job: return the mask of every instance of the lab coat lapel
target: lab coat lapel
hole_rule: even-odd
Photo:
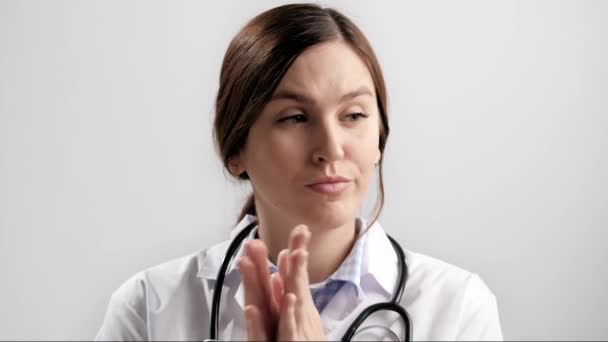
[[[210,279],[217,279],[217,273],[220,268],[229,245],[239,232],[240,232],[251,223],[257,221],[256,217],[251,215],[246,215],[230,233],[230,240],[223,242],[208,249],[202,260],[200,262],[200,267],[197,275],[201,278]],[[226,273],[229,274],[236,266],[234,262],[233,262]],[[235,257],[234,260],[237,260],[239,255],[242,254],[242,249],[239,248]]]
[[[387,300],[391,298],[397,286],[399,262],[395,251],[391,243],[383,229],[377,221],[368,230],[368,238],[363,257],[361,277],[361,282],[363,286],[371,287],[370,280],[375,281],[385,292],[387,296]]]
[[[226,273],[222,290],[222,298],[220,308],[220,335],[223,340],[240,340],[244,339],[245,324],[243,315],[244,301],[244,289],[241,281],[239,272],[234,272],[236,266],[233,260]],[[230,232],[230,240],[217,245],[208,249],[199,264],[198,276],[205,284],[209,291],[205,295],[209,312],[211,311],[213,293],[217,279],[217,273],[220,268],[223,261],[229,245],[237,234],[248,225],[256,220],[255,216],[248,215]],[[239,248],[234,260],[238,260],[238,257],[243,253],[243,249]]]

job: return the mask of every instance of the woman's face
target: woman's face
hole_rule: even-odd
[[[241,171],[246,171],[252,183],[258,211],[295,222],[308,224],[312,228],[330,229],[352,222],[365,196],[376,162],[380,160],[379,141],[379,114],[373,80],[364,61],[346,44],[338,41],[316,45],[305,50],[292,64],[276,89],[270,101],[249,131],[247,142],[238,159]]]

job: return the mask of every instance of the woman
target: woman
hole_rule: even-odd
[[[376,220],[383,204],[382,165],[383,153],[389,132],[386,92],[380,67],[371,46],[358,28],[339,12],[314,5],[285,5],[267,11],[252,19],[236,36],[228,47],[221,70],[214,128],[215,141],[226,168],[234,177],[251,182],[253,193],[244,208],[231,238],[248,226],[255,227],[236,251],[236,257],[224,274],[220,306],[218,340],[339,340],[361,311],[373,303],[389,301],[397,289],[397,281],[402,267],[388,238]],[[202,251],[143,271],[124,283],[112,296],[104,322],[96,339],[202,340],[210,337],[211,306],[222,263],[230,240]],[[408,284],[399,304],[410,314],[414,340],[502,340],[495,297],[477,275],[427,256],[406,250]],[[393,312],[375,313],[362,325],[356,338],[372,340],[407,337],[402,319]],[[376,168],[379,181],[379,199],[373,219],[368,223],[357,215]]]

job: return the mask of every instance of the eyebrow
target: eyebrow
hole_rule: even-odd
[[[304,103],[313,104],[314,100],[301,94],[292,91],[286,90],[279,90],[273,94],[270,100],[271,101],[283,99],[288,99]],[[355,98],[359,96],[366,95],[373,96],[371,90],[366,86],[362,86],[357,89],[341,96],[340,101],[341,102]]]

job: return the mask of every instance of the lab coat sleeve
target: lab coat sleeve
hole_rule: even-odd
[[[145,295],[145,290],[142,279],[141,281],[137,275],[126,281],[118,290],[113,293],[109,302],[102,326],[95,337],[95,341],[139,341],[148,340],[146,318]]]
[[[496,297],[478,275],[472,274],[469,279],[465,288],[459,330],[456,340],[463,340],[472,341],[476,340],[483,341],[503,341],[503,336],[499,320],[499,316]]]

